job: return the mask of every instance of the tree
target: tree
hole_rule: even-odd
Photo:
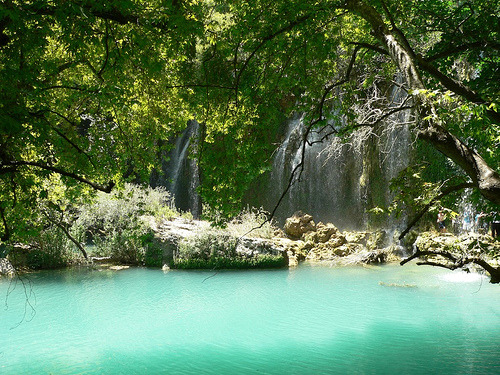
[[[159,1],[76,1],[50,2],[38,0],[26,1],[8,0],[0,5],[0,205],[2,240],[16,239],[11,237],[37,225],[35,207],[49,195],[43,182],[55,174],[60,175],[69,195],[89,194],[94,190],[109,192],[115,185],[127,180],[148,177],[163,141],[184,126],[190,115],[186,110],[182,93],[165,95],[164,84],[178,76],[202,24],[196,20],[197,7],[174,2],[166,7]]]
[[[309,112],[310,127],[324,125],[328,119],[327,103],[342,96],[344,109],[352,118],[341,131],[347,132],[365,124],[356,121],[356,114],[351,112],[352,99],[358,99],[364,95],[356,84],[362,83],[364,92],[370,87],[392,79],[396,68],[402,73],[410,100],[404,108],[392,108],[383,115],[412,107],[418,136],[448,157],[459,166],[485,198],[496,204],[500,204],[500,178],[496,170],[498,163],[497,155],[482,155],[464,141],[485,131],[491,135],[483,150],[491,154],[491,147],[498,146],[497,132],[500,115],[496,112],[498,96],[498,37],[498,6],[487,1],[459,2],[413,2],[322,1],[306,4],[298,1],[272,4],[262,1],[250,5],[245,2],[230,3],[220,2],[219,7],[227,17],[211,35],[211,42],[205,52],[213,51],[219,65],[228,69],[222,92],[220,87],[216,90],[220,102],[226,100],[225,111],[235,114],[246,111],[248,107],[258,108],[260,122],[270,108],[276,108],[287,99],[295,104],[292,110]],[[202,82],[208,86],[214,86],[218,76],[203,75]],[[202,64],[208,72],[213,60],[206,59]],[[210,101],[211,110],[217,112],[222,110]],[[452,117],[454,111],[462,112],[461,116]],[[220,128],[221,118],[213,117]],[[467,121],[471,126],[464,126],[460,121]]]
[[[2,83],[0,117],[0,209],[4,239],[13,233],[8,224],[29,213],[21,207],[29,207],[47,195],[39,183],[57,173],[75,195],[87,188],[109,191],[114,184],[148,174],[162,141],[186,125],[187,119],[196,118],[201,124],[197,154],[202,170],[201,194],[210,205],[234,214],[248,185],[266,170],[280,121],[295,111],[306,113],[307,126],[301,147],[311,144],[311,133],[329,125],[333,134],[346,135],[361,127],[377,127],[383,120],[400,111],[412,111],[415,134],[455,163],[462,176],[456,187],[445,185],[446,192],[471,185],[493,204],[500,204],[499,147],[498,83],[499,79],[499,4],[486,0],[461,1],[381,0],[258,1],[194,0],[153,1],[135,0],[100,2],[93,0],[69,0],[58,4],[42,0],[3,2],[0,9],[0,73]],[[372,92],[386,92],[391,84],[400,84],[409,97],[395,107],[382,97],[373,100]],[[301,172],[300,162],[290,182]],[[402,83],[394,80],[398,72],[404,78]],[[361,107],[368,118],[359,116]]]
[[[403,110],[412,109],[414,134],[454,162],[461,177],[455,184],[442,183],[431,201],[467,187],[473,187],[494,205],[500,204],[499,143],[498,85],[500,57],[498,39],[499,5],[486,1],[368,1],[348,0],[344,1],[290,2],[255,2],[250,5],[245,2],[218,3],[218,10],[227,16],[211,34],[210,45],[204,50],[215,52],[201,64],[209,71],[206,61],[217,58],[217,64],[228,70],[224,84],[216,89],[219,105],[214,109],[212,101],[206,111],[219,112],[221,107],[234,116],[244,114],[251,107],[257,115],[252,122],[261,123],[271,109],[280,107],[286,113],[293,111],[306,112],[309,123],[300,146],[306,148],[315,129],[328,126],[328,120],[337,120],[332,133],[347,134],[361,127],[375,127],[389,116]],[[394,81],[397,70],[402,75],[404,88],[409,96],[398,106],[390,106],[388,101],[370,101],[369,93]],[[376,103],[376,110],[368,114],[368,122],[358,115],[359,102]],[[204,74],[201,82],[213,88],[218,77]],[[303,159],[291,174],[289,187],[302,171]],[[216,201],[225,196],[220,189],[213,197],[209,190],[205,197]],[[214,125],[207,115],[206,127],[222,127],[220,117]],[[340,110],[343,119],[332,119]]]

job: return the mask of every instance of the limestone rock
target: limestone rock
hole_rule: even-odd
[[[422,232],[418,236],[414,244],[420,251],[434,251],[439,250],[457,254],[483,255],[495,258],[499,256],[500,252],[500,243],[488,235],[472,233],[466,233],[459,236],[455,236],[450,233]]]
[[[338,230],[333,224],[329,223],[326,224],[318,223],[316,232],[317,242],[325,243],[325,242],[329,241],[332,236],[333,235],[339,232],[338,231]]]
[[[386,246],[387,238],[388,237],[386,232],[382,230],[381,231],[377,231],[370,234],[367,243],[366,242],[366,247],[370,250],[374,250],[383,248]]]
[[[7,258],[0,258],[0,275],[11,275],[15,273],[15,272],[14,268],[10,262]]]
[[[305,214],[300,211],[298,211],[291,217],[286,220],[284,228],[285,233],[291,238],[300,239],[304,236],[303,235],[309,232],[313,232],[316,230],[316,226],[311,215]]]
[[[347,242],[360,244],[366,246],[367,243],[370,236],[370,232],[351,232],[345,231],[343,233],[345,237]]]
[[[291,251],[290,250],[287,252],[288,260],[288,266],[291,267],[296,267],[298,266],[298,262],[297,255]]]
[[[318,237],[318,233],[316,232],[311,231],[303,235],[303,238],[304,242],[309,243],[317,243],[319,242]]]
[[[338,235],[330,238],[326,243],[329,247],[334,248],[338,247],[347,243],[346,237],[341,234]]]
[[[377,250],[373,250],[375,251],[371,251],[363,257],[362,262],[367,264],[378,263],[385,263],[386,261],[387,255],[385,251]]]

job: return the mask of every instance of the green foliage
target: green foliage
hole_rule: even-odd
[[[163,254],[164,251],[163,248],[159,242],[155,240],[152,233],[148,233],[144,237],[142,241],[143,245],[145,245],[144,262],[145,267],[162,267],[164,263]]]
[[[240,258],[242,257],[233,258],[219,257],[206,260],[202,259],[192,258],[185,259],[185,258],[176,259],[173,266],[178,269],[246,269],[255,268],[259,269],[268,268],[278,268],[286,266],[286,262],[282,256],[266,255],[257,255],[256,257],[250,258]]]
[[[36,237],[31,238],[31,247],[12,247],[9,252],[8,257],[12,264],[17,268],[27,268],[36,270],[41,269],[55,269],[64,267],[69,265],[81,257],[75,249],[62,231],[57,228],[49,228],[39,233]]]
[[[75,222],[73,228],[88,241],[96,245],[92,250],[92,255],[99,256],[110,256],[112,260],[120,263],[153,265],[157,263],[157,250],[154,246],[151,230],[151,221],[167,219],[178,215],[172,207],[173,203],[168,192],[162,188],[144,188],[131,184],[126,184],[122,190],[117,190],[110,194],[98,193],[95,201],[79,208],[78,218]]]
[[[380,52],[380,44],[363,18],[348,9],[345,1],[245,1],[241,0],[151,1],[79,1],[13,0],[0,4],[0,213],[0,234],[14,242],[40,231],[43,220],[63,217],[63,225],[72,225],[65,201],[86,200],[90,189],[105,190],[128,181],[146,181],[159,155],[171,146],[166,141],[185,127],[187,120],[197,119],[202,125],[195,154],[202,172],[200,195],[214,211],[228,219],[240,212],[242,198],[250,185],[270,168],[272,152],[279,141],[280,125],[296,111],[304,114],[307,121],[319,128],[335,118],[338,134],[347,135],[357,128],[356,120],[369,104],[376,114],[390,105],[386,99],[397,69],[388,56]],[[418,57],[431,64],[443,75],[474,91],[483,101],[446,91],[435,74],[423,72],[428,100],[435,102],[440,123],[480,152],[494,169],[500,169],[498,125],[487,115],[499,107],[499,2],[484,0],[463,1],[366,1],[393,29],[397,27]],[[438,179],[420,178],[425,192],[417,195],[419,204],[428,200]],[[61,199],[52,197],[51,183],[55,175],[61,176],[57,184],[64,187]],[[100,227],[122,219],[102,214]],[[114,241],[125,246],[120,233]],[[140,238],[142,233],[127,233],[134,238]],[[451,177],[445,168],[443,180]]]
[[[248,207],[241,212],[234,218],[228,222],[225,231],[234,237],[239,237],[243,236],[250,237],[254,237],[270,239],[275,237],[276,231],[278,230],[277,226],[273,224],[273,222],[268,221],[268,214],[262,210],[252,209]]]
[[[238,254],[236,253],[237,239],[229,235],[222,232],[216,232],[206,231],[191,237],[186,238],[179,243],[179,252],[177,258],[196,259],[207,261],[219,258],[234,258]]]
[[[271,268],[282,267],[286,265],[286,261],[283,256],[279,255],[259,254],[250,257],[242,254],[238,254],[236,250],[238,242],[238,238],[221,230],[210,229],[184,239],[179,243],[179,251],[173,262],[173,267],[183,269],[236,269],[259,268]]]

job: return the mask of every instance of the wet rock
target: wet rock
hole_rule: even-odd
[[[473,233],[466,233],[459,236],[456,236],[450,233],[422,232],[417,237],[413,245],[421,251],[445,251],[460,256],[464,255],[473,256],[481,256],[489,258],[492,260],[500,258],[500,242],[497,241],[492,237],[488,235]]]
[[[376,251],[371,251],[369,252],[363,257],[362,262],[367,264],[380,263],[385,263],[386,261],[387,255],[385,251],[375,250]]]
[[[370,250],[380,249],[386,247],[387,243],[388,237],[386,232],[381,230],[382,231],[377,231],[372,233],[369,235],[367,243],[366,242],[366,247]]]
[[[288,267],[297,267],[299,262],[296,254],[291,251],[287,251],[288,263]]]
[[[345,237],[347,242],[360,244],[366,246],[367,243],[370,236],[370,232],[360,232],[350,231],[352,232],[345,231],[343,233]]]
[[[341,234],[339,234],[334,237],[331,237],[326,244],[330,247],[333,248],[334,248],[338,247],[347,243],[346,237]]]

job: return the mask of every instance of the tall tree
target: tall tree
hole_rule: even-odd
[[[182,93],[165,92],[165,85],[180,74],[202,28],[202,24],[197,19],[198,6],[175,1],[165,4],[161,1],[81,1],[7,0],[0,4],[0,203],[2,235],[4,241],[15,232],[10,226],[20,227],[31,216],[33,207],[48,196],[45,181],[56,173],[75,195],[91,189],[109,192],[116,183],[140,176],[147,176],[157,155],[158,147],[167,143],[158,142],[179,130],[191,116],[184,105]]]
[[[202,65],[209,73],[199,77],[206,86],[214,87],[221,74],[210,75],[214,55],[218,65],[226,70],[224,84],[211,92],[217,92],[218,107],[213,105],[213,100],[205,101],[207,111],[243,114],[251,107],[255,114],[254,124],[265,122],[266,113],[287,103],[286,109],[307,112],[310,126],[304,136],[304,148],[314,127],[324,126],[333,113],[332,106],[340,104],[348,119],[337,132],[346,133],[362,126],[372,126],[389,115],[411,107],[415,120],[414,130],[419,137],[452,160],[487,200],[500,204],[499,156],[495,151],[498,146],[499,116],[497,111],[499,46],[498,41],[498,4],[487,1],[381,1],[253,2],[218,2],[217,9],[225,15],[224,22],[212,31],[205,52],[213,51],[210,59],[203,60]],[[400,108],[391,107],[385,102],[382,115],[365,123],[359,115],[359,104],[373,88],[393,81],[397,70],[402,74],[408,99]],[[224,118],[214,116],[206,121],[209,126],[223,128]]]
[[[301,147],[307,147],[312,132],[338,119],[332,133],[346,134],[362,126],[374,126],[391,114],[411,108],[415,119],[414,133],[451,159],[462,171],[464,178],[492,203],[500,204],[498,87],[499,77],[499,4],[485,0],[462,1],[336,0],[305,1],[234,0],[163,1],[127,0],[123,1],[69,0],[63,2],[8,0],[0,5],[0,74],[2,87],[0,101],[0,212],[4,239],[12,232],[7,225],[28,213],[20,209],[46,196],[42,182],[57,173],[71,189],[82,190],[82,186],[108,191],[114,184],[150,170],[160,141],[185,125],[187,119],[195,118],[202,122],[198,154],[204,171],[201,191],[208,203],[228,211],[236,206],[249,183],[264,170],[272,148],[265,141],[276,136],[278,122],[295,111],[307,113],[308,124]],[[376,101],[378,117],[361,118],[359,109],[371,106],[370,92],[383,91],[399,72],[409,99],[397,107],[384,100]]]

